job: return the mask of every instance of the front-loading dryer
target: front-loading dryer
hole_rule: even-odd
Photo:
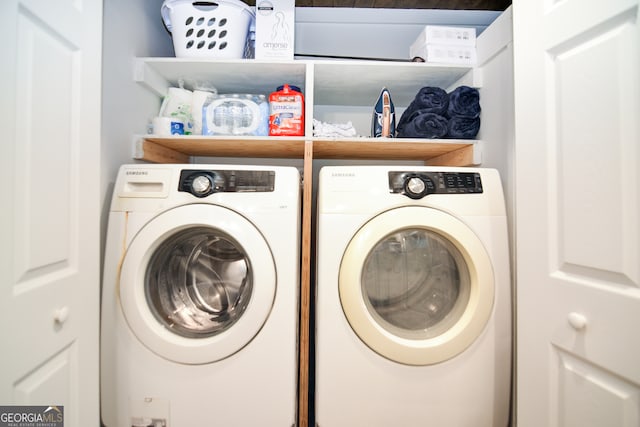
[[[477,168],[375,166],[323,167],[319,175],[317,235],[315,420],[319,427],[366,426],[507,427],[509,420],[511,364],[511,299],[507,225],[502,188],[497,170]]]
[[[116,180],[109,219],[103,280],[101,324],[101,410],[103,424],[108,427],[141,426],[156,427],[294,425],[296,420],[298,299],[300,251],[300,176],[297,168],[289,167],[194,165],[126,165],[121,167]]]

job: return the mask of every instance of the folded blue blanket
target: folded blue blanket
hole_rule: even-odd
[[[448,120],[448,125],[447,138],[460,139],[474,139],[478,133],[480,126],[480,117],[474,117],[454,116]]]
[[[479,93],[477,89],[466,86],[459,86],[449,94],[449,99],[447,115],[451,118],[457,116],[462,116],[472,118],[479,117],[481,110],[479,100]]]
[[[448,131],[448,120],[443,116],[423,110],[416,111],[408,117],[406,122],[401,130],[398,130],[397,136],[400,138],[444,138]]]
[[[437,87],[431,87],[427,86],[420,89],[412,101],[402,115],[396,126],[399,133],[400,133],[402,129],[409,121],[409,117],[413,115],[417,111],[422,111],[425,113],[432,113],[444,116],[446,113],[449,102],[449,97],[445,90]]]

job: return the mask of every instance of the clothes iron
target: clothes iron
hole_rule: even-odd
[[[389,90],[385,87],[381,92],[374,107],[374,110],[372,118],[372,128],[371,135],[374,137],[394,137],[396,132],[395,127],[395,110]]]

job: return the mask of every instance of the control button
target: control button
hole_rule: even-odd
[[[468,188],[475,189],[476,185],[475,179],[475,175],[473,174],[461,174],[463,175],[464,183],[465,187]]]
[[[456,176],[452,174],[445,174],[445,184],[447,188],[455,188],[456,186]]]
[[[193,193],[197,196],[201,196],[205,195],[211,191],[212,186],[211,181],[209,177],[205,175],[197,175],[193,180],[191,186]]]

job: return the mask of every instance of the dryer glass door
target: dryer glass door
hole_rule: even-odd
[[[393,334],[410,339],[435,337],[445,332],[459,321],[468,303],[470,290],[470,277],[468,268],[461,253],[452,243],[433,231],[419,228],[410,228],[388,235],[376,244],[366,257],[362,273],[361,286],[367,308],[379,324]]]
[[[427,365],[445,361],[463,352],[482,334],[492,312],[495,290],[493,270],[489,257],[482,243],[473,231],[458,218],[437,209],[413,206],[392,209],[376,216],[363,225],[353,237],[345,250],[340,267],[339,280],[339,294],[344,313],[353,330],[364,343],[380,355],[397,362],[412,365]]]

